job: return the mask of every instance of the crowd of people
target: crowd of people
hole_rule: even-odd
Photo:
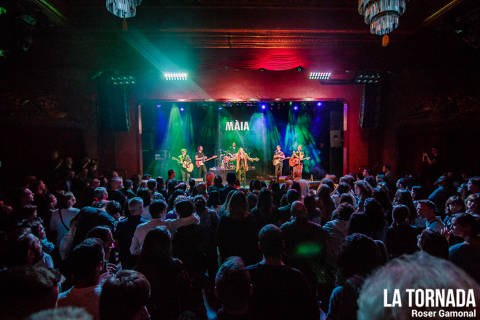
[[[47,177],[28,176],[20,188],[3,187],[0,202],[0,284],[0,319],[166,319],[405,319],[405,310],[385,310],[381,301],[385,288],[407,287],[412,288],[469,288],[480,294],[480,178],[446,172],[432,185],[420,185],[412,175],[395,179],[386,165],[378,175],[367,169],[358,174],[324,177],[318,187],[303,179],[283,182],[251,180],[249,187],[241,186],[235,173],[228,173],[225,181],[209,172],[203,183],[177,181],[174,170],[169,170],[167,179],[146,174],[128,179],[115,172],[102,176],[96,169],[76,168],[73,160],[69,157]]]

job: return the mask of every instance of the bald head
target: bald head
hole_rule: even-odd
[[[304,204],[300,201],[295,201],[292,203],[291,210],[291,215],[294,217],[304,216],[306,212],[305,209]]]

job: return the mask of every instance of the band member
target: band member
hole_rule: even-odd
[[[257,158],[251,158],[244,152],[243,148],[239,148],[237,153],[236,154],[230,161],[236,161],[236,173],[241,185],[245,185],[247,184],[246,177],[246,173],[248,170],[248,161],[259,161],[259,159]]]
[[[236,154],[238,151],[236,147],[236,143],[234,142],[233,142],[230,150],[228,150],[228,151],[230,158],[233,158]]]
[[[203,146],[199,146],[197,149],[197,153],[195,155],[195,159],[197,162],[198,164],[198,161],[202,161],[200,165],[199,167],[198,165],[198,177],[204,179],[205,182],[205,179],[207,172],[206,166],[204,162],[207,157],[204,155],[203,150]]]
[[[282,175],[283,169],[283,160],[285,160],[285,156],[282,150],[281,149],[280,145],[277,145],[276,150],[274,153],[273,160],[273,162],[275,170],[275,175],[277,178]]]
[[[187,184],[190,178],[190,172],[188,172],[188,166],[193,165],[191,159],[187,153],[187,149],[183,148],[182,150],[181,148],[181,154],[178,158],[181,165],[181,167],[182,181],[187,182]]]
[[[293,178],[300,178],[302,177],[303,169],[303,162],[304,160],[308,160],[310,158],[305,158],[304,154],[302,150],[302,145],[298,145],[297,150],[293,152],[290,160],[290,164],[292,167],[292,174]]]

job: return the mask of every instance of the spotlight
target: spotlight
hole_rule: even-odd
[[[299,72],[304,71],[304,68],[301,66],[299,66],[295,68],[297,72],[298,71]]]
[[[183,106],[182,108],[181,106],[179,110],[181,111],[179,112],[181,112],[185,111],[184,110]]]
[[[157,104],[156,106],[157,108],[161,108],[161,104]]]
[[[317,102],[316,106],[317,104],[317,107],[321,107],[323,104],[323,102],[319,102],[321,101]]]
[[[261,107],[262,110],[265,110],[267,106],[264,104],[262,104]]]
[[[188,73],[182,72],[178,73],[166,72],[164,73],[163,73],[165,81],[166,80],[187,80],[188,78]]]
[[[293,108],[294,111],[298,111],[299,107],[298,105],[294,105]]]
[[[332,74],[331,72],[310,72],[309,75],[309,79],[314,80],[329,80]]]
[[[223,108],[222,107],[218,107],[218,110],[222,110]]]

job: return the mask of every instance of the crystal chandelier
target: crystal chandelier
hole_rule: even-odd
[[[142,1],[143,0],[106,0],[106,7],[107,11],[120,18],[131,18],[135,16],[136,14],[136,7],[140,5]]]
[[[365,23],[370,25],[370,33],[378,35],[385,35],[391,32],[398,27],[399,22],[399,18],[406,10],[406,0],[358,0],[358,8],[359,14],[363,15]]]

